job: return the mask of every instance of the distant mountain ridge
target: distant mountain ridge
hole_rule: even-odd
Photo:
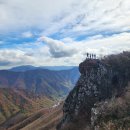
[[[30,65],[24,65],[22,66],[17,66],[10,69],[9,70],[17,72],[24,72],[30,70],[43,69],[53,70],[57,71],[64,70],[68,70],[76,67],[78,66],[40,66],[38,67]]]
[[[34,93],[40,95],[50,96],[55,97],[64,96],[68,94],[70,90],[71,90],[78,79],[79,75],[79,72],[77,67],[74,68],[69,70],[54,71],[45,69],[40,69],[30,70],[23,72],[16,72],[8,70],[1,70],[0,73],[0,88],[17,88],[24,89],[26,90]]]

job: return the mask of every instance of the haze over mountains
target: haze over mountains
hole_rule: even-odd
[[[130,82],[130,70],[129,66],[130,60],[130,52],[124,52],[118,55],[112,55],[100,60],[98,59],[87,59],[79,65],[79,69],[76,67],[66,70],[55,71],[44,69],[27,70],[20,72],[15,72],[11,70],[0,70],[0,92],[1,97],[0,104],[1,111],[0,112],[0,129],[5,130],[45,130],[56,130],[56,125],[58,130],[92,130],[94,127],[94,130],[98,127],[105,130],[117,130],[119,127],[122,130],[126,130],[130,127],[129,123],[130,119],[129,115],[130,111],[130,99],[129,97],[130,93],[129,88],[130,90],[129,80]],[[57,99],[66,96],[69,92],[69,94],[64,103],[60,102],[57,106]],[[73,89],[73,84],[76,84],[74,88]],[[80,70],[81,76],[79,77]]]
[[[130,0],[36,0],[0,0],[0,130],[130,130]]]
[[[0,116],[0,124],[4,123],[1,125],[3,130],[3,128],[9,128],[7,127],[13,126],[16,121],[21,122],[31,114],[34,112],[36,112],[41,109],[52,107],[59,99],[65,97],[70,91],[73,88],[79,77],[79,72],[78,67],[67,66],[47,67],[22,66],[18,66],[20,67],[16,67],[9,70],[0,70],[0,109],[1,107]]]
[[[61,70],[67,70],[71,69],[75,67],[78,67],[76,66],[42,66],[38,67],[30,65],[26,65],[22,66],[17,66],[10,69],[12,71],[21,72],[29,70],[43,69],[54,70],[58,71]]]
[[[10,70],[1,70],[0,73],[0,87],[3,88],[11,88],[24,89],[28,91],[32,92],[39,95],[43,95],[55,97],[60,96],[64,96],[68,94],[69,92],[73,87],[77,80],[79,76],[79,72],[77,67],[72,68],[72,69],[56,71],[49,70],[37,67],[27,66],[21,66],[23,67],[14,68]]]

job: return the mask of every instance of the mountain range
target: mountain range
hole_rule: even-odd
[[[19,72],[8,70],[1,70],[0,73],[0,88],[10,88],[23,89],[38,95],[52,96],[53,97],[64,96],[68,94],[70,90],[71,90],[78,79],[79,75],[79,72],[77,67],[74,67],[74,68],[67,70],[54,71],[46,69],[39,69],[41,68],[25,71],[19,71]]]
[[[40,68],[42,67],[26,66],[21,66],[6,70],[0,70],[0,125],[0,130],[2,127],[2,129],[10,127],[16,124],[13,123],[20,122],[25,119],[30,117],[30,115],[31,115],[35,112],[37,113],[40,109],[49,108],[50,108],[57,103],[59,99],[64,98],[70,91],[73,87],[74,85],[77,81],[79,77],[79,72],[78,67],[50,67],[50,69]],[[38,115],[40,114],[36,114],[37,119],[39,117]],[[61,69],[66,69],[64,70]]]
[[[10,69],[9,70],[17,72],[24,72],[28,70],[32,70],[41,69],[45,69],[58,71],[63,70],[69,70],[78,66],[42,66],[38,67],[30,65],[24,65],[22,66],[17,66]]]
[[[80,62],[79,69],[76,67],[66,70],[57,70],[57,71],[45,69],[35,69],[23,71],[3,70],[0,71],[0,130],[66,130],[129,130],[130,126],[130,65],[130,52],[124,52],[117,55],[112,55],[105,57],[102,59],[87,59],[81,63]],[[64,99],[65,95],[68,97],[64,100],[58,100],[60,99]],[[73,84],[76,86],[73,89]]]

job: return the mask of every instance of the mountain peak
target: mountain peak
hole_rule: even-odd
[[[70,93],[65,101],[63,108],[63,111],[64,115],[62,120],[58,126],[57,127],[58,130],[68,130],[66,129],[75,130],[84,130],[84,128],[89,127],[90,130],[91,130],[91,127],[97,127],[95,126],[91,126],[92,124],[96,125],[93,122],[92,112],[93,113],[98,109],[94,109],[95,105],[96,104],[100,102],[101,102],[105,104],[105,101],[114,98],[112,97],[117,97],[121,96],[125,89],[128,84],[130,75],[130,69],[127,65],[126,63],[130,63],[129,62],[130,55],[118,54],[120,55],[109,56],[105,59],[100,60],[96,59],[87,59],[80,64],[79,66],[79,70],[81,74],[81,75],[76,85],[72,91]],[[123,58],[124,62],[122,64],[121,62]],[[95,121],[96,120],[96,116],[94,116]],[[126,108],[126,112],[128,112],[127,110]],[[123,69],[122,70],[122,71],[119,70]]]

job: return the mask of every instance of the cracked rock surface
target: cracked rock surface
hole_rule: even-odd
[[[119,77],[114,85],[113,82],[114,77],[116,80],[116,76],[119,75],[118,72],[114,71],[113,70],[111,67],[104,63],[100,60],[96,59],[87,59],[79,65],[79,70],[81,74],[81,75],[73,90],[70,93],[65,101],[63,108],[63,116],[62,120],[57,127],[58,130],[60,130],[69,123],[75,121],[80,122],[81,117],[82,119],[87,124],[85,125],[89,124],[93,125],[94,124],[94,120],[96,120],[96,114],[100,112],[97,111],[99,110],[94,108],[94,104],[101,101],[105,101],[106,99],[110,99],[111,97],[116,96],[118,92],[116,91],[120,91],[120,86],[125,86],[124,83],[126,83],[122,80],[118,80],[121,78]],[[117,87],[118,85],[118,89]]]

